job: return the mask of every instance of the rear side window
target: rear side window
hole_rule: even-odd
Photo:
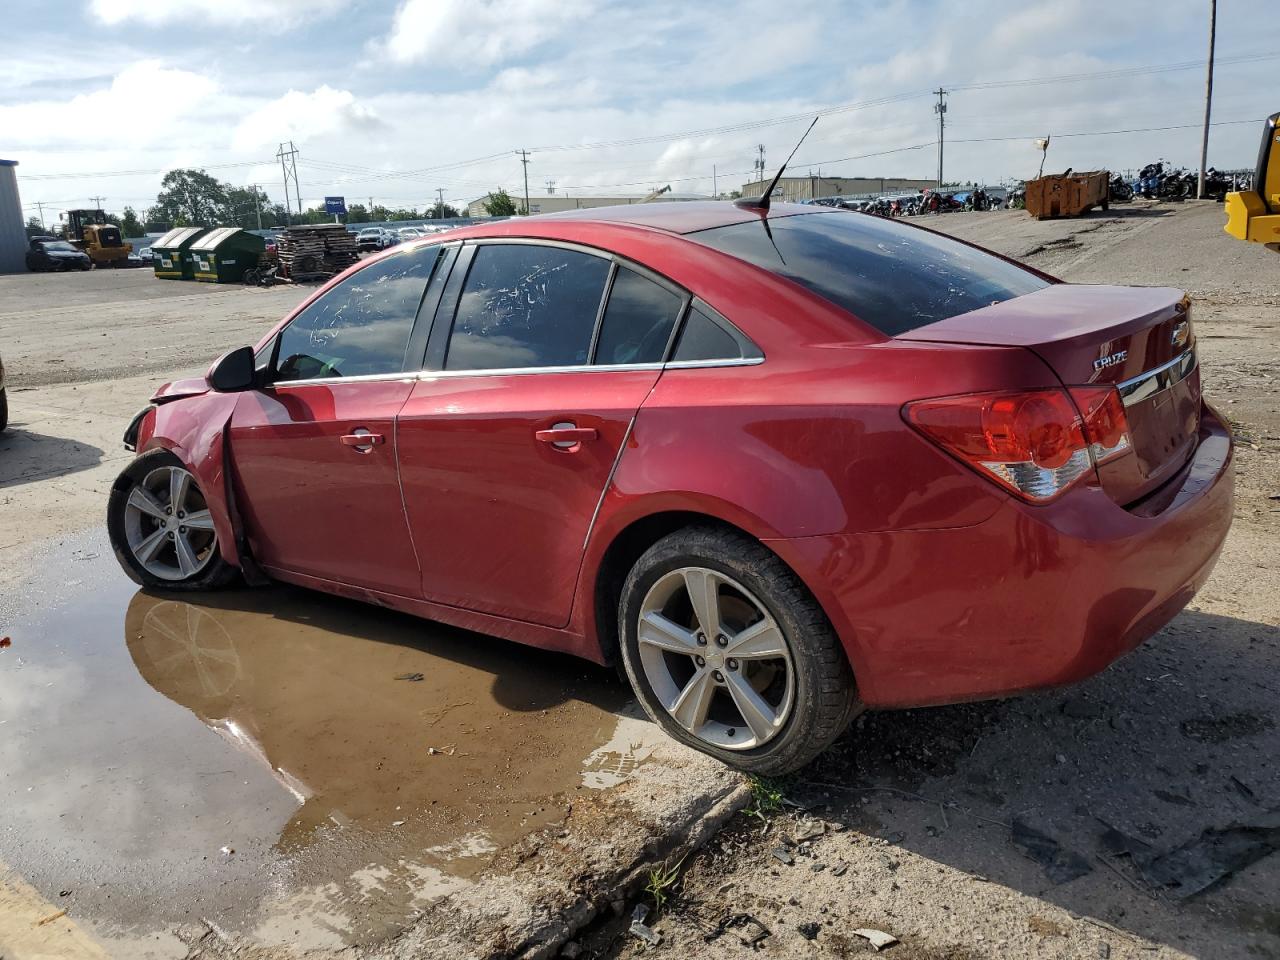
[[[398,254],[357,271],[302,311],[280,334],[275,381],[360,376],[402,372],[407,344],[426,284],[442,248],[434,247],[425,250]]]
[[[612,284],[598,339],[594,360],[595,364],[657,363],[664,359],[666,348],[684,302],[683,297],[632,270],[620,266]]]
[[[695,302],[690,308],[673,355],[673,361],[693,361],[758,359],[762,356],[758,348],[743,337],[716,320]]]
[[[478,246],[460,298],[449,341],[445,370],[474,370],[579,365],[589,363],[592,338],[609,270],[609,260],[556,247],[521,244],[489,244]]]
[[[1047,286],[1048,282],[1018,266],[943,236],[874,216],[844,212],[828,212],[762,219],[687,234],[688,238],[737,257],[793,281],[850,312],[888,336],[898,335],[937,321],[1030,293]]]

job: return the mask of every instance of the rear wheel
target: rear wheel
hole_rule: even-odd
[[[194,477],[176,456],[164,450],[155,450],[142,455],[120,474],[112,488],[108,506],[108,530],[114,551],[126,573],[138,584],[151,588],[184,589],[209,589],[228,584],[238,571],[223,559],[207,502]]]
[[[636,563],[623,586],[620,622],[624,668],[642,706],[672,737],[744,771],[779,776],[804,766],[837,738],[860,708],[851,671],[840,643],[817,602],[778,556],[744,535],[712,527],[679,530],[655,544]]]

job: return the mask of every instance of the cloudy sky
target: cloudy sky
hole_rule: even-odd
[[[165,168],[197,165],[234,184],[260,183],[274,199],[281,196],[278,144],[295,142],[303,201],[310,207],[328,193],[393,205],[428,205],[442,188],[447,201],[465,202],[499,186],[523,191],[518,149],[528,148],[530,193],[545,193],[547,179],[571,194],[639,194],[668,183],[678,192],[711,193],[713,168],[723,191],[749,180],[759,143],[772,170],[817,111],[823,115],[791,169],[843,175],[933,177],[937,170],[934,89],[948,88],[946,176],[992,182],[1036,173],[1034,137],[1054,134],[1047,169],[1134,168],[1159,157],[1187,167],[1198,163],[1208,0],[1116,3],[1112,0],[739,0],[632,0],[213,0],[199,4],[153,0],[4,0],[6,23],[0,39],[0,157],[18,160],[23,204],[43,201],[58,210],[100,195],[108,209],[151,204]],[[1280,23],[1275,0],[1220,0],[1211,165],[1252,167],[1261,118],[1279,109]]]

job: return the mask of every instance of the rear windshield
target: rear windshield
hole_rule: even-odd
[[[940,235],[875,216],[841,211],[762,219],[690,233],[689,238],[792,280],[859,317],[887,336],[895,336],[944,319],[1033,292],[1049,284],[1032,273],[999,258]]]

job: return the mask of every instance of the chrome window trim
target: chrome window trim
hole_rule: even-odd
[[[1172,387],[1187,377],[1199,365],[1194,346],[1177,357],[1159,366],[1120,383],[1116,384],[1124,406],[1128,407],[1147,400]]]
[[[753,358],[719,359],[607,365],[575,365],[474,370],[441,371],[424,369],[419,371],[330,378],[284,381],[270,385],[267,389],[282,389],[294,386],[325,385],[385,381],[417,381],[460,378],[575,373],[609,373],[748,366],[760,365],[765,362],[763,357]]]

